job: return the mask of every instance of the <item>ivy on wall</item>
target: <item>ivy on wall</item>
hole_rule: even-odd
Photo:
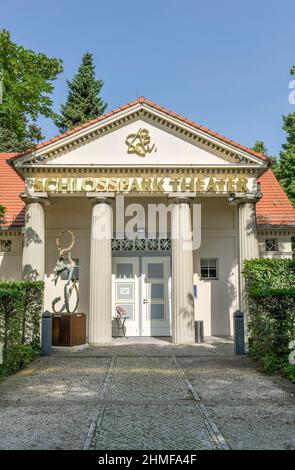
[[[44,283],[40,281],[0,281],[0,341],[3,345],[3,363],[0,367],[0,378],[17,371],[29,363],[35,356],[39,354],[40,346],[40,325],[43,301]]]

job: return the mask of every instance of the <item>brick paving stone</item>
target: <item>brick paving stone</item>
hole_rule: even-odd
[[[166,401],[186,399],[191,399],[191,394],[184,381],[179,377],[179,373],[173,362],[172,357],[117,357],[115,363],[113,375],[108,395],[108,400],[115,400],[133,402],[138,400],[157,401]]]
[[[51,358],[40,357],[22,371],[0,382],[0,449],[109,449],[175,449],[181,448],[193,450],[209,448],[253,449],[294,449],[295,401],[293,384],[279,377],[266,376],[255,370],[255,365],[247,356],[234,356],[232,341],[213,338],[200,345],[178,346],[154,338],[118,339],[113,347],[93,347],[75,353],[55,352]]]
[[[224,449],[228,447],[216,426],[211,420],[203,405],[199,405],[198,396],[194,393],[177,362],[174,357],[114,357],[106,381],[104,404],[99,405],[84,448],[99,450],[122,450],[126,449],[147,450],[187,450]]]
[[[106,405],[100,427],[96,430],[91,447],[92,449],[101,450],[129,449],[140,450],[169,450],[220,449],[220,445],[215,441],[199,409],[198,405],[176,404],[163,404],[159,405],[149,404],[141,405],[127,404]]]

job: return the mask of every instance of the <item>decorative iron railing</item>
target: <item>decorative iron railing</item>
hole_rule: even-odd
[[[158,239],[136,239],[132,240],[126,239],[112,239],[112,252],[121,251],[171,251],[171,238],[160,238]]]

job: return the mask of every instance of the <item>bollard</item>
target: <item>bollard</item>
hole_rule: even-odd
[[[44,356],[51,356],[52,350],[52,315],[49,311],[45,311],[42,316],[42,320],[41,339],[41,355]]]
[[[4,344],[0,342],[0,365],[3,364],[3,350]]]
[[[234,312],[234,342],[235,354],[239,355],[244,354],[245,354],[245,345],[244,324],[244,315],[242,311],[238,310]]]
[[[195,321],[195,342],[198,343],[204,343],[204,322],[202,321]]]

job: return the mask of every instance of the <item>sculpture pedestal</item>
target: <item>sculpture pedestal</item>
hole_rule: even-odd
[[[70,314],[66,313],[64,314],[54,314],[52,321],[52,346],[63,346],[70,347],[74,346],[83,345],[86,343],[86,316],[84,313],[80,313]]]

